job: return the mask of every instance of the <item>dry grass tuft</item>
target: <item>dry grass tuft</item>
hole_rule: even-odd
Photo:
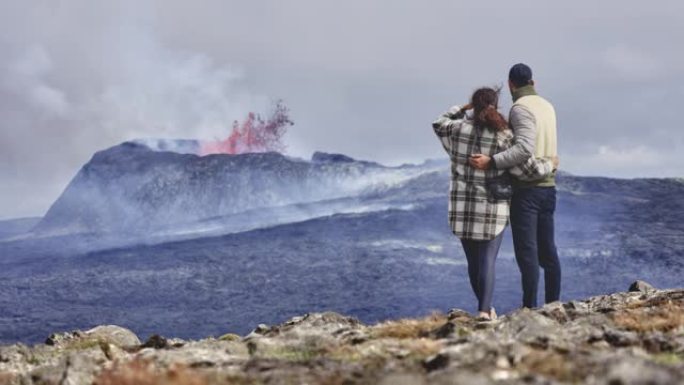
[[[352,362],[361,363],[365,366],[368,364],[373,365],[377,363],[381,364],[381,368],[388,360],[399,360],[405,363],[420,362],[426,358],[435,354],[442,350],[445,345],[442,341],[438,340],[419,338],[421,339],[399,339],[387,341],[387,343],[367,342],[356,345],[341,345],[329,351],[325,357],[336,361],[350,363]]]
[[[95,385],[206,385],[207,381],[203,375],[184,366],[178,366],[162,370],[158,369],[150,362],[143,360],[136,360],[123,364],[117,364],[112,368],[104,371],[98,376],[94,382]]]
[[[653,361],[659,364],[676,366],[682,364],[684,361],[684,353],[677,353],[668,352],[664,353],[660,353],[652,356]]]
[[[670,301],[661,303],[656,306],[652,307],[631,308],[616,312],[613,316],[613,320],[617,326],[629,330],[639,332],[650,332],[657,331],[668,332],[684,327],[684,307]]]
[[[418,319],[403,319],[388,321],[371,326],[372,335],[376,338],[390,338],[405,339],[427,337],[430,332],[445,324],[448,321],[446,315],[436,312],[426,317]]]

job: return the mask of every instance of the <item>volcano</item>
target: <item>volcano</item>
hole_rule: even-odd
[[[338,154],[315,153],[310,161],[289,157],[277,152],[195,155],[203,144],[190,140],[159,140],[149,139],[123,143],[95,154],[89,162],[83,166],[34,230],[37,234],[118,233],[152,231],[216,217],[232,215],[262,208],[270,208],[357,195],[370,187],[391,179],[401,179],[416,173],[414,168],[399,168],[385,167],[373,162],[360,161]]]

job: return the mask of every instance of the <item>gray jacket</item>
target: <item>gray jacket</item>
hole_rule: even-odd
[[[526,162],[529,158],[534,156],[536,139],[536,120],[533,114],[527,107],[520,105],[514,105],[510,111],[509,118],[511,127],[514,129],[515,139],[513,146],[503,152],[495,154],[492,158],[495,167],[499,169],[508,169]]]

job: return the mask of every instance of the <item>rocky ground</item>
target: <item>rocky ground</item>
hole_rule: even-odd
[[[247,335],[226,334],[220,337],[191,341],[153,336],[143,343],[132,331],[115,326],[100,326],[93,329],[50,335],[44,344],[31,347],[20,344],[0,347],[0,384],[249,384],[470,384],[555,384],[574,383],[601,384],[684,384],[684,289],[656,290],[644,283],[634,284],[630,291],[564,303],[554,303],[535,310],[520,310],[491,321],[479,320],[457,308],[445,314],[434,314],[421,319],[403,319],[368,325],[336,313],[311,313],[274,326],[260,325]]]

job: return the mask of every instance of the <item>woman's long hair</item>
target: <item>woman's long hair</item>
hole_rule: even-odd
[[[507,128],[508,124],[505,118],[498,111],[498,103],[499,91],[488,87],[484,87],[475,91],[471,98],[471,104],[473,107],[474,113],[473,117],[474,125],[477,129],[484,129],[485,127],[493,131],[501,131]]]

